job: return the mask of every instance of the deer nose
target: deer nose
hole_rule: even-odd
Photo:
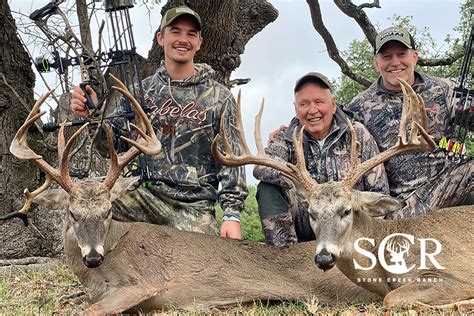
[[[323,249],[320,253],[316,255],[315,260],[317,267],[325,271],[330,269],[333,268],[336,262],[334,255],[330,253],[325,249]]]
[[[91,250],[87,255],[83,257],[83,263],[89,268],[95,268],[101,265],[103,261],[103,256],[95,250]]]

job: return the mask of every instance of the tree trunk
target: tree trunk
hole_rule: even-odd
[[[44,180],[38,170],[31,162],[17,160],[9,151],[9,146],[16,132],[23,123],[34,102],[33,94],[34,78],[29,57],[17,36],[15,23],[6,0],[1,0],[0,5],[0,139],[0,200],[2,204],[0,211],[0,216],[13,211],[20,209],[24,200],[21,194],[25,188],[34,189]],[[25,229],[20,220],[15,219],[5,222],[0,222],[0,259],[19,258],[29,256],[52,254],[58,250],[50,250],[57,247],[58,239],[57,233],[52,237],[48,233],[57,221],[58,217],[51,219],[47,218],[49,214],[33,215],[32,221],[43,235],[42,237],[31,225]],[[46,151],[41,142],[43,137],[36,128],[30,132],[30,145],[39,155],[44,155]]]

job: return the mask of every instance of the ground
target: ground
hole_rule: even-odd
[[[79,299],[85,290],[64,263],[59,263],[53,268],[45,271],[29,270],[18,272],[3,273],[0,280],[0,315],[77,315],[89,305]],[[357,304],[350,305],[346,304],[335,307],[320,306],[316,298],[305,302],[272,304],[271,306],[258,301],[253,306],[238,306],[225,310],[211,310],[199,313],[194,310],[179,311],[173,310],[166,313],[160,313],[160,315],[206,314],[229,315],[296,315],[387,315],[462,315],[474,313],[474,311],[460,311],[454,308],[446,310],[431,309],[425,307],[407,306],[394,309],[388,309],[378,304],[363,305]]]

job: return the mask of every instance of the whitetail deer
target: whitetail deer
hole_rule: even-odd
[[[127,163],[141,152],[152,156],[160,151],[160,144],[148,119],[138,103],[117,79],[119,87],[114,87],[132,102],[140,127],[135,127],[141,137],[140,142],[121,137],[132,145],[131,149],[119,158],[114,150],[109,129],[104,126],[107,135],[112,163],[104,182],[92,181],[73,182],[68,173],[68,154],[75,139],[84,127],[73,135],[65,145],[62,126],[58,135],[59,167],[55,169],[31,150],[27,143],[27,130],[43,113],[38,112],[47,95],[38,100],[24,124],[17,133],[11,145],[11,151],[17,158],[31,160],[48,175],[46,183],[32,193],[26,192],[26,202],[20,213],[25,215],[33,198],[43,206],[67,209],[64,234],[64,247],[67,264],[87,290],[93,303],[84,314],[113,314],[123,312],[149,311],[168,307],[181,308],[204,308],[262,301],[285,300],[302,300],[316,296],[321,303],[334,304],[347,301],[373,301],[380,297],[367,291],[362,291],[338,270],[325,274],[308,261],[315,244],[302,244],[284,249],[258,244],[221,238],[204,234],[181,231],[168,227],[143,223],[126,223],[112,220],[111,207],[112,189],[122,169]],[[64,190],[43,192],[53,180],[57,181]]]
[[[297,159],[296,165],[270,158],[264,152],[260,135],[260,122],[263,105],[256,117],[255,138],[258,154],[253,156],[246,143],[240,116],[237,121],[237,128],[244,150],[243,155],[235,155],[228,143],[223,128],[214,141],[212,150],[215,157],[222,165],[237,166],[248,164],[257,164],[273,168],[292,179],[308,201],[310,224],[317,240],[315,263],[323,270],[331,269],[335,265],[355,283],[369,290],[384,296],[384,305],[391,306],[401,303],[418,303],[430,305],[442,305],[456,302],[469,306],[470,302],[465,301],[474,297],[474,267],[473,226],[474,206],[465,206],[441,210],[410,219],[392,221],[379,219],[371,216],[383,215],[401,207],[402,203],[395,199],[378,193],[358,191],[351,189],[363,175],[377,165],[401,153],[413,151],[432,151],[435,147],[434,141],[426,134],[427,119],[423,101],[406,82],[400,79],[404,95],[404,103],[397,145],[361,164],[358,158],[359,146],[352,125],[351,170],[343,181],[318,184],[310,175],[306,169],[302,145],[303,127],[299,134],[299,140],[295,129],[293,137]],[[411,240],[412,245],[404,260],[411,269],[403,274],[392,273],[383,268],[379,260],[385,261],[383,248],[381,253],[377,251],[376,243],[380,243],[385,237],[395,233],[406,234]],[[361,238],[368,241],[364,246],[353,244]],[[412,121],[411,130],[408,140],[406,135],[410,118]],[[354,245],[362,249],[362,253],[355,251]],[[425,267],[428,260],[433,263],[430,268]],[[225,153],[220,152],[220,139]],[[403,239],[404,235],[395,236],[399,239]],[[431,283],[421,282],[421,280],[432,281]]]

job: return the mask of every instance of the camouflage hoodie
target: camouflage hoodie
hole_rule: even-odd
[[[374,137],[381,151],[384,151],[396,144],[402,110],[403,98],[402,92],[396,92],[388,91],[383,85],[381,77],[366,90],[357,95],[348,106],[348,110],[352,111],[356,120],[362,122]],[[446,161],[443,153],[439,149],[434,153],[426,153],[418,152],[399,155],[384,163],[389,180],[391,195],[405,199],[420,187],[443,170]],[[420,94],[424,101],[426,107],[429,127],[428,132],[438,142],[446,131],[451,115],[450,108],[453,84],[447,80],[431,76],[423,75],[415,72],[415,83],[412,87],[416,93]]]
[[[307,168],[312,178],[319,183],[323,183],[331,181],[341,181],[347,174],[350,169],[350,161],[351,135],[348,129],[347,116],[338,106],[329,135],[326,138],[322,147],[319,145],[318,141],[314,139],[306,132],[304,134],[303,145],[306,163]],[[271,157],[275,159],[296,164],[296,160],[292,138],[293,130],[295,129],[300,130],[301,126],[299,121],[296,117],[291,120],[289,127],[278,134],[270,143],[265,152]],[[372,191],[388,194],[388,184],[387,179],[383,165],[379,165],[371,171],[367,173],[355,188],[359,190]],[[376,143],[372,136],[362,124],[355,122],[353,124],[357,137],[361,144],[361,154],[359,158],[364,161],[379,153]],[[288,188],[287,182],[281,175],[281,173],[267,167],[259,166],[254,167],[254,176],[259,180]]]
[[[227,88],[212,79],[214,72],[211,67],[205,64],[195,64],[196,74],[184,80],[171,80],[162,62],[155,75],[142,80],[145,104],[144,109],[148,116],[163,147],[162,153],[153,157],[141,155],[138,160],[138,167],[142,170],[143,178],[150,179],[161,198],[175,200],[186,203],[193,203],[193,207],[206,212],[214,212],[215,203],[218,199],[226,215],[232,215],[238,218],[240,212],[243,208],[243,203],[248,193],[246,186],[244,167],[234,168],[223,167],[215,161],[210,151],[212,140],[219,131],[221,115],[227,110],[225,123],[228,127],[235,120],[236,106],[235,99]],[[116,143],[122,152],[128,146],[119,140],[118,135],[128,135],[127,121],[121,117],[112,121]],[[122,113],[131,111],[129,103],[122,98],[115,112]],[[229,132],[232,146],[239,152],[236,134]],[[219,182],[222,188],[218,192]]]

